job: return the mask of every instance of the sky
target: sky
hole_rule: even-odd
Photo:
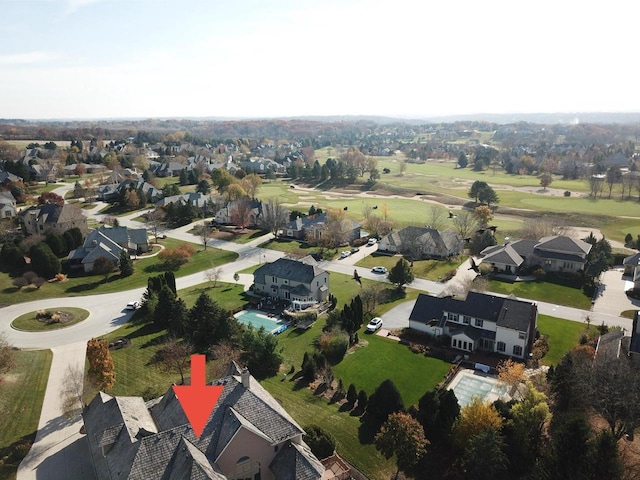
[[[186,117],[273,117],[315,115],[373,115],[421,118],[444,115],[491,113],[640,112],[637,35],[640,3],[631,1],[555,0],[365,0],[0,0],[0,118],[47,119]]]

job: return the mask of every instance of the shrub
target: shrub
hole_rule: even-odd
[[[446,282],[452,279],[457,273],[457,269],[452,269],[445,273],[442,280],[444,282]]]
[[[29,284],[29,282],[23,277],[17,277],[12,280],[12,284],[17,288],[20,289]]]
[[[571,196],[571,192],[569,191],[565,191],[564,194],[565,197],[569,197]]]
[[[537,267],[532,273],[535,279],[539,280],[543,280],[546,276],[546,271],[540,267]]]
[[[194,247],[188,244],[183,244],[174,248],[161,251],[158,256],[160,260],[165,266],[166,268],[175,269],[188,262],[190,257],[195,253]]]
[[[335,450],[335,440],[330,434],[320,427],[316,425],[311,425],[304,428],[306,434],[303,438],[315,456],[320,459],[326,458],[332,455]]]
[[[342,331],[335,331],[331,332],[326,332],[320,335],[317,341],[318,347],[328,360],[333,363],[337,363],[343,359],[349,347],[349,335]]]
[[[51,315],[47,323],[51,324],[60,323],[61,321],[61,316],[58,314],[56,313]]]

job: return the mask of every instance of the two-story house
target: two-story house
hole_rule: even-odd
[[[227,375],[212,383],[225,387],[208,420],[200,437],[196,437],[172,387],[162,397],[145,402],[141,397],[116,397],[100,392],[83,411],[84,426],[96,476],[100,480],[125,479],[129,480],[178,479],[224,480],[229,479],[273,480],[286,479],[320,480],[325,470],[322,464],[313,454],[302,438],[304,431],[281,406],[249,373],[232,363]]]
[[[57,205],[53,204],[43,204],[45,205],[32,206],[20,213],[19,220],[24,233],[28,235],[33,235],[40,234],[45,235],[50,232],[61,234],[70,229],[76,227],[83,233],[88,232],[87,219],[80,207],[72,204]]]
[[[449,297],[443,298],[420,294],[409,317],[409,328],[437,336],[446,335],[451,337],[450,347],[467,352],[473,352],[479,350],[498,353],[526,360],[534,342],[537,325],[538,311],[536,304],[511,298],[506,298],[470,291],[465,301]]]
[[[312,258],[308,257],[303,261],[281,258],[273,262],[262,265],[254,272],[254,293],[260,295],[280,300],[290,301],[296,309],[302,308],[326,300],[329,293],[329,272],[319,268]]]
[[[0,191],[0,219],[11,218],[16,217],[16,200],[10,191]]]

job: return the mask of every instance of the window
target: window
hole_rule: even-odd
[[[231,478],[235,480],[253,480],[260,479],[260,463],[256,461],[252,461],[249,457],[245,456],[240,458],[236,464],[235,470],[235,474]]]
[[[463,318],[463,323],[466,324],[470,324],[471,317],[466,315]]]
[[[276,276],[272,276],[272,282],[275,283],[277,282],[277,278]]]
[[[513,348],[513,355],[520,356],[522,356],[522,352],[523,352],[522,346],[518,345],[514,345]]]
[[[519,339],[524,340],[526,336],[526,333],[524,332],[519,332]]]
[[[481,319],[477,319],[476,317],[475,322],[475,326],[478,327],[482,328],[483,326],[483,320]]]
[[[505,352],[506,348],[506,344],[504,342],[500,341],[498,342],[497,343],[497,348],[496,346],[497,351],[501,352]]]

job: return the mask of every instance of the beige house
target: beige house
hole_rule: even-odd
[[[87,220],[81,208],[71,204],[58,205],[52,204],[45,204],[43,205],[33,206],[22,212],[19,216],[20,223],[25,234],[30,235],[40,234],[45,235],[51,232],[61,234],[70,229],[76,227],[84,234],[88,232]]]
[[[378,243],[378,250],[393,253],[400,253],[416,259],[423,258],[447,258],[461,254],[464,250],[464,240],[456,233],[450,230],[440,231],[434,228],[410,226],[389,234],[383,237]]]
[[[232,363],[227,376],[215,381],[213,385],[223,385],[224,389],[200,437],[196,437],[172,388],[159,398],[146,402],[140,397],[116,397],[100,392],[83,412],[84,426],[98,480],[127,479],[131,480],[180,479],[216,480],[233,479],[272,480],[287,479],[321,480],[325,471],[322,464],[312,453],[302,438],[304,431],[269,393],[245,370]]]

